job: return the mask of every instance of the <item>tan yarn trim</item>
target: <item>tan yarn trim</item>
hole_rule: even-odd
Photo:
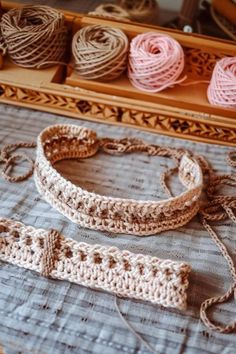
[[[228,291],[224,295],[220,296],[213,297],[206,300],[201,304],[200,313],[200,317],[204,324],[209,328],[217,331],[221,333],[230,333],[236,329],[236,321],[224,326],[218,324],[214,324],[214,322],[210,320],[207,314],[207,310],[215,304],[224,303],[232,297],[236,300],[235,296],[236,292],[236,274],[235,267],[234,263],[225,246],[219,238],[215,232],[207,222],[205,219],[202,219],[202,223],[205,228],[208,232],[220,250],[222,254],[228,263],[229,269],[233,279],[233,282]]]
[[[190,271],[190,266],[183,262],[177,262],[169,260],[164,260],[146,255],[132,253],[126,250],[120,250],[115,247],[96,245],[90,245],[86,243],[78,242],[60,235],[55,231],[48,232],[42,229],[37,229],[9,219],[0,219],[0,260],[11,263],[24,268],[33,270],[47,276],[57,279],[65,280],[88,287],[101,289],[123,297],[131,298],[148,301],[167,307],[182,309],[186,308],[188,281],[188,275]],[[52,256],[57,253],[57,262]],[[46,262],[45,253],[48,253]],[[46,248],[43,245],[48,244]]]
[[[56,230],[50,230],[46,237],[45,236],[44,245],[44,252],[42,258],[42,268],[41,275],[47,277],[48,277],[54,268],[56,259],[57,259],[56,255],[56,251],[58,246],[58,243],[60,239],[59,234]]]
[[[232,151],[230,152],[229,152],[227,160],[228,164],[232,167],[236,167],[236,151]]]
[[[97,138],[96,133],[91,130],[72,125],[57,125],[46,128],[38,137],[34,177],[37,188],[41,195],[55,208],[74,222],[91,229],[104,230],[111,232],[144,235],[152,234],[166,230],[175,229],[187,223],[198,212],[200,205],[199,203],[203,185],[202,170],[196,159],[192,158],[186,151],[153,145],[149,145],[134,139],[123,139],[117,140]],[[173,158],[178,165],[178,175],[181,182],[186,189],[181,195],[160,201],[142,201],[127,199],[107,197],[92,193],[74,185],[58,173],[53,166],[55,162],[63,159],[84,158],[95,155],[99,149],[114,155],[118,154],[139,152],[154,156],[164,156]]]
[[[2,171],[2,177],[9,182],[18,182],[26,179],[33,174],[34,167],[34,163],[32,159],[27,155],[25,153],[21,153],[13,154],[11,153],[20,148],[33,148],[37,145],[36,144],[35,142],[28,142],[30,143],[22,142],[18,142],[20,143],[7,145],[1,150],[0,151],[0,163],[5,163],[4,167]],[[19,176],[13,176],[9,174],[12,168],[19,159],[28,161],[30,163],[30,167],[28,171],[24,174]]]
[[[208,169],[209,179],[206,191],[207,195],[210,201],[207,205],[202,207],[200,211],[203,225],[221,252],[227,263],[233,280],[232,284],[228,290],[224,295],[213,297],[206,300],[201,304],[200,315],[201,319],[206,326],[221,333],[230,333],[236,329],[236,321],[233,322],[227,325],[215,324],[214,321],[209,319],[207,312],[207,310],[217,304],[223,303],[234,297],[236,301],[236,270],[234,262],[227,249],[216,233],[208,223],[207,220],[212,221],[221,221],[229,219],[235,223],[236,223],[236,217],[234,212],[236,209],[236,195],[223,195],[217,194],[217,190],[223,185],[236,186],[236,175],[230,174],[219,176],[214,174],[210,168]],[[227,159],[233,167],[234,165],[232,158],[236,152],[230,152]]]

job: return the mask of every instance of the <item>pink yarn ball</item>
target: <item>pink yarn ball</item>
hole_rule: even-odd
[[[129,59],[128,76],[133,86],[144,91],[151,92],[159,92],[181,81],[176,81],[181,74],[184,68],[184,52],[180,44],[174,39],[169,36],[153,32],[149,32],[137,36],[131,41]]]
[[[236,57],[225,57],[217,62],[214,68],[210,84],[209,84],[207,92],[208,99],[211,104],[231,108],[236,108]]]

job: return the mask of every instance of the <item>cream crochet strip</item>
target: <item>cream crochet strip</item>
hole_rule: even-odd
[[[97,230],[105,230],[111,232],[145,235],[152,234],[166,230],[175,229],[185,224],[192,219],[199,209],[199,202],[203,184],[202,170],[198,162],[184,151],[145,144],[133,139],[123,139],[119,141],[114,141],[110,139],[98,139],[95,132],[89,129],[71,125],[56,125],[49,127],[42,131],[37,140],[37,149],[34,176],[36,185],[39,192],[51,205],[71,220],[85,227]],[[87,158],[96,154],[99,149],[113,154],[138,151],[154,155],[173,157],[179,165],[178,174],[180,180],[186,189],[181,195],[160,201],[144,201],[107,197],[86,191],[76,186],[59,174],[54,167],[55,162],[65,159],[80,158]]]
[[[187,296],[186,291],[188,287],[188,275],[190,271],[190,267],[187,263],[160,259],[146,255],[132,253],[126,250],[122,251],[115,247],[111,247],[98,245],[91,245],[84,243],[77,242],[72,239],[64,237],[54,230],[48,231],[41,229],[37,229],[9,219],[0,219],[0,260],[14,264],[18,266],[33,270],[42,274],[56,279],[67,280],[74,283],[93,288],[99,288],[120,296],[138,299],[147,301],[167,307],[172,307],[180,309],[185,309]]]

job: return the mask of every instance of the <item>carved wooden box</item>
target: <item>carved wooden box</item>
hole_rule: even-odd
[[[132,126],[158,133],[195,140],[230,145],[236,145],[236,111],[215,106],[209,104],[206,97],[207,83],[185,86],[176,86],[155,94],[146,93],[133,88],[125,74],[114,82],[105,83],[88,80],[83,80],[72,70],[70,65],[66,66],[57,66],[47,69],[36,70],[20,68],[10,62],[9,58],[4,58],[3,68],[0,72],[0,102],[3,102],[60,114],[76,118],[82,118],[107,123]],[[236,46],[233,42],[213,39],[209,37],[183,33],[178,31],[165,29],[146,25],[128,23],[65,12],[68,26],[71,31],[71,35],[80,28],[84,26],[98,23],[122,29],[130,39],[141,32],[155,31],[168,34],[180,42],[184,49],[186,58],[185,73],[188,77],[188,81],[195,80],[209,80],[216,61],[222,57],[235,55]],[[2,2],[3,11],[18,5],[7,2]]]

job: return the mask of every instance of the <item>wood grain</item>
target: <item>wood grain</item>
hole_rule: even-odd
[[[11,63],[8,58],[4,58],[3,68],[0,72],[0,102],[41,110],[71,117],[118,125],[130,126],[156,133],[202,142],[206,142],[232,146],[236,146],[236,110],[210,105],[206,98],[207,83],[185,86],[177,86],[156,94],[151,94],[139,91],[131,86],[128,79],[124,76],[109,83],[82,80],[73,70],[73,60],[66,65],[58,66],[42,70],[36,70],[21,68]],[[187,34],[179,31],[148,25],[134,24],[101,18],[99,24],[116,27],[124,31],[130,39],[140,33],[147,32],[151,30],[170,35],[180,42],[184,49],[186,58],[185,73],[190,81],[199,80],[209,80],[216,61],[225,56],[235,55],[235,44],[229,41],[219,40],[194,34]],[[65,12],[68,27],[71,29],[72,35],[83,26],[96,24],[98,20],[96,18],[75,13]],[[18,5],[3,1],[3,8],[7,9]]]

